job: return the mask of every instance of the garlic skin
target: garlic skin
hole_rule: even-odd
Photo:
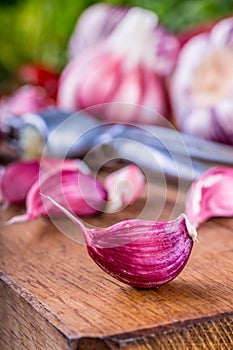
[[[45,206],[41,198],[40,192],[43,192],[49,195],[51,195],[76,214],[80,216],[91,215],[96,214],[104,208],[107,197],[107,193],[101,183],[91,175],[83,173],[69,163],[67,165],[65,164],[60,168],[42,173],[38,180],[35,182],[29,190],[26,197],[26,213],[22,215],[14,217],[8,221],[8,224],[33,220],[42,216],[52,215],[54,216],[58,216],[62,213],[52,204],[47,202]]]
[[[216,167],[208,170],[198,179],[193,183],[188,193],[186,203],[186,214],[192,224],[196,227],[210,218],[219,216],[224,217],[228,217],[233,216],[233,168],[225,167]]]
[[[141,122],[149,124],[156,124],[165,125],[166,120],[163,116],[167,114],[167,101],[163,83],[156,71],[157,65],[153,50],[153,29],[157,24],[158,19],[152,12],[137,8],[131,8],[124,18],[107,38],[84,50],[69,62],[62,73],[59,83],[58,96],[58,106],[63,109],[68,110],[80,110],[95,106],[102,106],[102,110],[95,113],[92,107],[91,110],[97,117],[108,121],[121,122]],[[148,108],[148,112],[143,117],[142,107]],[[137,41],[133,40],[137,36]]]
[[[102,41],[112,34],[115,29],[127,15],[130,10],[130,7],[118,6],[106,3],[98,3],[91,6],[86,9],[79,18],[69,42],[69,57],[72,59],[76,57],[82,50],[94,45],[98,42]],[[156,22],[153,29],[154,42],[152,43],[156,64],[155,68],[158,75],[167,76],[173,71],[179,51],[179,42],[175,36],[170,33],[163,27]]]
[[[229,18],[221,21],[214,26],[210,32],[197,35],[190,39],[183,47],[178,58],[177,67],[171,80],[170,92],[172,105],[176,122],[179,128],[185,132],[194,135],[210,140],[221,142],[226,144],[233,145],[233,105],[232,101],[233,93],[233,48],[232,44],[233,40],[233,18]]]
[[[124,167],[118,170],[107,175],[105,179],[104,186],[108,193],[108,203],[106,211],[109,212],[114,212],[123,208],[123,207],[133,203],[140,197],[143,191],[145,184],[145,177],[139,167],[134,164],[129,165]]]
[[[185,266],[189,258],[193,246],[193,242],[197,240],[197,233],[184,214],[180,215],[177,219],[169,222],[157,222],[138,220],[127,220],[118,223],[105,229],[88,229],[79,219],[74,216],[62,206],[50,197],[42,195],[45,199],[49,200],[67,215],[81,230],[84,236],[88,253],[95,263],[107,273],[118,280],[135,287],[146,288],[150,288],[157,287],[166,283],[178,276]]]

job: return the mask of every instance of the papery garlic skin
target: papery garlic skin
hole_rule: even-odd
[[[189,191],[187,196],[186,207],[186,214],[192,224],[196,227],[200,226],[199,225],[212,217],[222,216],[223,217],[229,217],[233,216],[233,168],[223,167],[215,167],[207,171],[198,179],[193,183]]]
[[[94,45],[98,42],[102,41],[112,34],[115,29],[127,15],[131,8],[129,7],[120,6],[104,3],[98,3],[86,9],[79,18],[77,22],[69,43],[69,55],[71,59],[75,58],[83,50]],[[170,33],[163,27],[159,24],[155,22],[153,30],[154,42],[150,45],[153,45],[153,54],[156,61],[155,69],[158,75],[166,76],[170,74],[174,68],[179,50],[179,42],[175,36]],[[139,10],[143,11],[145,10],[141,9]]]
[[[177,66],[171,81],[171,100],[176,122],[179,128],[187,133],[205,138],[211,140],[233,145],[233,105],[232,101],[233,93],[233,48],[232,44],[233,40],[233,18],[229,18],[221,21],[213,27],[210,33],[204,33],[193,37],[186,43],[181,51],[178,59]]]
[[[63,109],[70,109],[79,110],[91,107],[97,105],[102,105],[102,112],[100,116],[98,112],[96,116],[108,121],[141,122],[164,125],[167,122],[163,116],[167,114],[167,102],[163,84],[156,72],[156,62],[151,44],[154,40],[152,34],[154,26],[157,25],[157,17],[151,12],[146,10],[135,8],[131,8],[121,22],[107,39],[92,46],[84,50],[71,61],[64,70],[59,83],[58,98],[58,106]],[[150,117],[143,116],[142,107],[154,112]],[[137,41],[133,40],[137,36]]]
[[[105,229],[89,229],[78,219],[52,198],[47,196],[41,195],[46,199],[50,201],[68,216],[81,230],[84,236],[87,247],[88,253],[95,263],[107,273],[116,279],[131,286],[143,288],[152,288],[160,286],[170,281],[179,275],[185,266],[189,258],[193,246],[193,242],[197,240],[197,233],[195,229],[184,214],[180,215],[176,220],[165,222],[157,222],[138,220],[127,220],[118,223]]]

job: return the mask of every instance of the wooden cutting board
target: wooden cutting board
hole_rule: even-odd
[[[27,223],[4,226],[4,222],[12,216],[23,212],[23,209],[12,208],[1,212],[0,277],[0,350],[48,349],[55,350],[77,349],[81,350],[114,349],[165,349],[233,349],[233,219],[214,219],[202,225],[199,230],[199,243],[195,244],[191,257],[184,271],[174,280],[160,288],[148,290],[134,289],[115,280],[103,272],[88,256],[84,245],[73,241],[60,231],[61,227],[63,232],[81,242],[80,237],[68,221],[56,220],[57,228],[49,219],[43,218]],[[87,220],[90,224],[100,227],[106,226],[126,218],[137,218],[146,202],[143,197],[138,202],[115,214],[103,214]],[[175,211],[182,210],[184,197],[177,199],[176,186],[170,186],[166,196],[166,203],[159,218],[165,220],[169,218],[176,202]],[[159,186],[151,186],[150,191],[150,202],[143,214],[146,219],[158,219],[156,209],[162,205],[162,192]]]

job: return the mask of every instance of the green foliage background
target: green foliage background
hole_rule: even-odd
[[[54,67],[59,70],[66,64],[67,42],[77,19],[81,12],[87,7],[99,1],[87,0],[0,0],[0,79],[4,79],[4,74],[11,72],[19,65],[25,62],[42,62]],[[233,13],[233,0],[145,0],[142,2],[138,0],[125,0],[107,1],[116,4],[140,6],[153,10],[159,15],[161,21],[172,31],[178,31],[186,27],[206,20],[219,18]]]

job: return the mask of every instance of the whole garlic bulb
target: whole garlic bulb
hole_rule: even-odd
[[[69,56],[71,60],[78,55],[83,50],[110,36],[111,34],[120,23],[127,15],[131,7],[120,6],[104,3],[98,3],[86,9],[79,18],[69,41]],[[169,75],[174,69],[180,46],[179,40],[165,28],[155,20],[155,25],[153,29],[154,42],[151,44],[155,45],[152,47],[156,61],[156,71],[158,75],[165,76]]]
[[[171,96],[172,106],[178,127],[185,132],[211,140],[233,145],[233,39],[233,18],[229,18],[221,21],[212,28],[211,32],[198,35],[189,40],[181,51],[171,84]]]
[[[71,61],[64,70],[61,76],[58,93],[58,106],[64,109],[73,109],[78,110],[97,105],[103,105],[100,118],[110,121],[141,122],[149,124],[165,124],[165,119],[160,115],[166,115],[167,109],[167,102],[163,84],[156,72],[156,59],[154,53],[154,42],[156,39],[152,32],[158,21],[157,16],[149,11],[138,8],[131,8],[109,37],[105,40],[84,50]],[[148,108],[148,113],[142,115],[141,110],[141,106]]]

